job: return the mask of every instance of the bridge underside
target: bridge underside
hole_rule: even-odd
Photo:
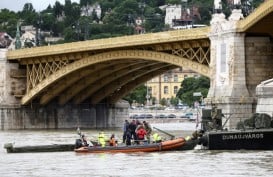
[[[258,37],[265,36],[271,36],[269,37],[273,38],[273,12],[272,12],[262,19],[255,24],[251,27],[245,31],[246,35],[249,36],[260,36]]]
[[[271,1],[267,1],[263,3],[258,8],[245,19],[238,22],[238,32],[242,32],[246,34],[246,36],[256,36],[260,37],[265,36],[265,37],[270,36],[272,39],[273,35],[273,2]]]
[[[123,60],[117,59],[117,60],[102,62],[91,65],[83,68],[83,69],[75,71],[69,74],[62,77],[62,79],[58,80],[39,93],[40,104],[44,105],[53,99],[57,99],[59,104],[63,105],[69,101],[71,101],[76,104],[79,104],[85,101],[89,102],[92,104],[96,104],[104,100],[108,103],[115,103],[116,101],[124,96],[133,89],[148,80],[169,70],[176,68],[177,66],[162,62],[148,61],[135,59],[127,60]]]

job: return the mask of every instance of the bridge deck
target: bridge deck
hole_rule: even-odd
[[[94,53],[102,51],[107,51],[111,50],[124,48],[128,49],[132,48],[150,46],[161,45],[165,43],[169,44],[170,43],[177,43],[183,41],[195,41],[204,39],[208,40],[208,34],[210,27],[203,27],[205,28],[200,28],[180,30],[171,31],[156,33],[152,33],[137,35],[126,36],[111,38],[92,40],[55,45],[33,48],[29,48],[11,51],[9,51],[7,56],[8,60],[16,60],[20,59],[20,61],[27,58],[35,58],[44,56],[61,55],[71,53],[79,53],[88,51]]]

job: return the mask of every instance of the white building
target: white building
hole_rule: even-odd
[[[186,6],[176,5],[165,5],[167,6],[162,6],[160,7],[161,9],[166,11],[165,22],[165,24],[169,25],[170,28],[177,29],[181,29],[194,28],[203,27],[207,25],[194,24],[193,26],[193,17],[197,17],[197,18],[201,19],[199,12],[197,7],[194,6],[190,8]]]
[[[22,47],[23,48],[27,47],[24,45],[27,43],[31,43],[32,46],[36,46],[36,31],[34,30],[30,31],[25,31],[25,34],[24,32],[20,38]]]
[[[169,5],[165,7],[166,13],[165,20],[165,24],[168,24],[172,29],[173,25],[173,19],[180,19],[181,17],[181,5]]]
[[[95,5],[91,5],[83,6],[81,9],[81,16],[91,16],[93,12],[94,10],[97,16],[99,20],[100,18],[101,20],[101,15],[102,11],[100,5],[98,4],[93,4]]]

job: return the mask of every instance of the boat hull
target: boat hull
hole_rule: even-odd
[[[147,144],[141,145],[121,146],[117,146],[113,147],[113,146],[102,147],[98,146],[88,147],[81,147],[77,149],[73,150],[76,152],[79,153],[106,153],[104,152],[113,153],[124,153],[143,152],[154,152],[161,151],[174,150],[184,145],[185,143],[185,139],[183,138],[176,138],[178,139],[165,141],[161,143]]]
[[[201,144],[206,148],[210,150],[237,150],[241,149],[252,150],[273,150],[273,140],[272,142],[273,134],[273,129],[254,129],[256,130],[236,131],[207,132],[201,139]]]
[[[14,147],[13,144],[9,143],[8,143],[6,144],[5,144],[4,148],[6,148],[7,152],[10,153],[25,153],[42,152],[60,152],[69,151],[73,151],[75,147],[75,144],[60,144],[46,145],[28,146]]]
[[[183,151],[188,150],[192,150],[196,147],[199,142],[199,139],[190,139],[192,140],[187,140],[184,145],[179,147],[176,149],[175,150]]]

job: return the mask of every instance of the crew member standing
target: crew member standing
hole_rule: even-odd
[[[128,120],[125,120],[123,127],[123,143],[125,143],[126,138],[126,134],[128,130],[129,126],[129,124]]]
[[[131,133],[131,137],[136,141],[137,139],[136,132],[135,132],[137,127],[136,122],[135,120],[132,120],[128,127],[129,127],[130,133]]]
[[[103,147],[105,147],[106,142],[105,141],[105,137],[104,132],[100,132],[98,138],[98,143]]]
[[[146,130],[147,134],[146,136],[147,138],[148,143],[150,143],[150,138],[152,133],[152,129],[149,123],[145,121],[143,121],[144,129]]]

